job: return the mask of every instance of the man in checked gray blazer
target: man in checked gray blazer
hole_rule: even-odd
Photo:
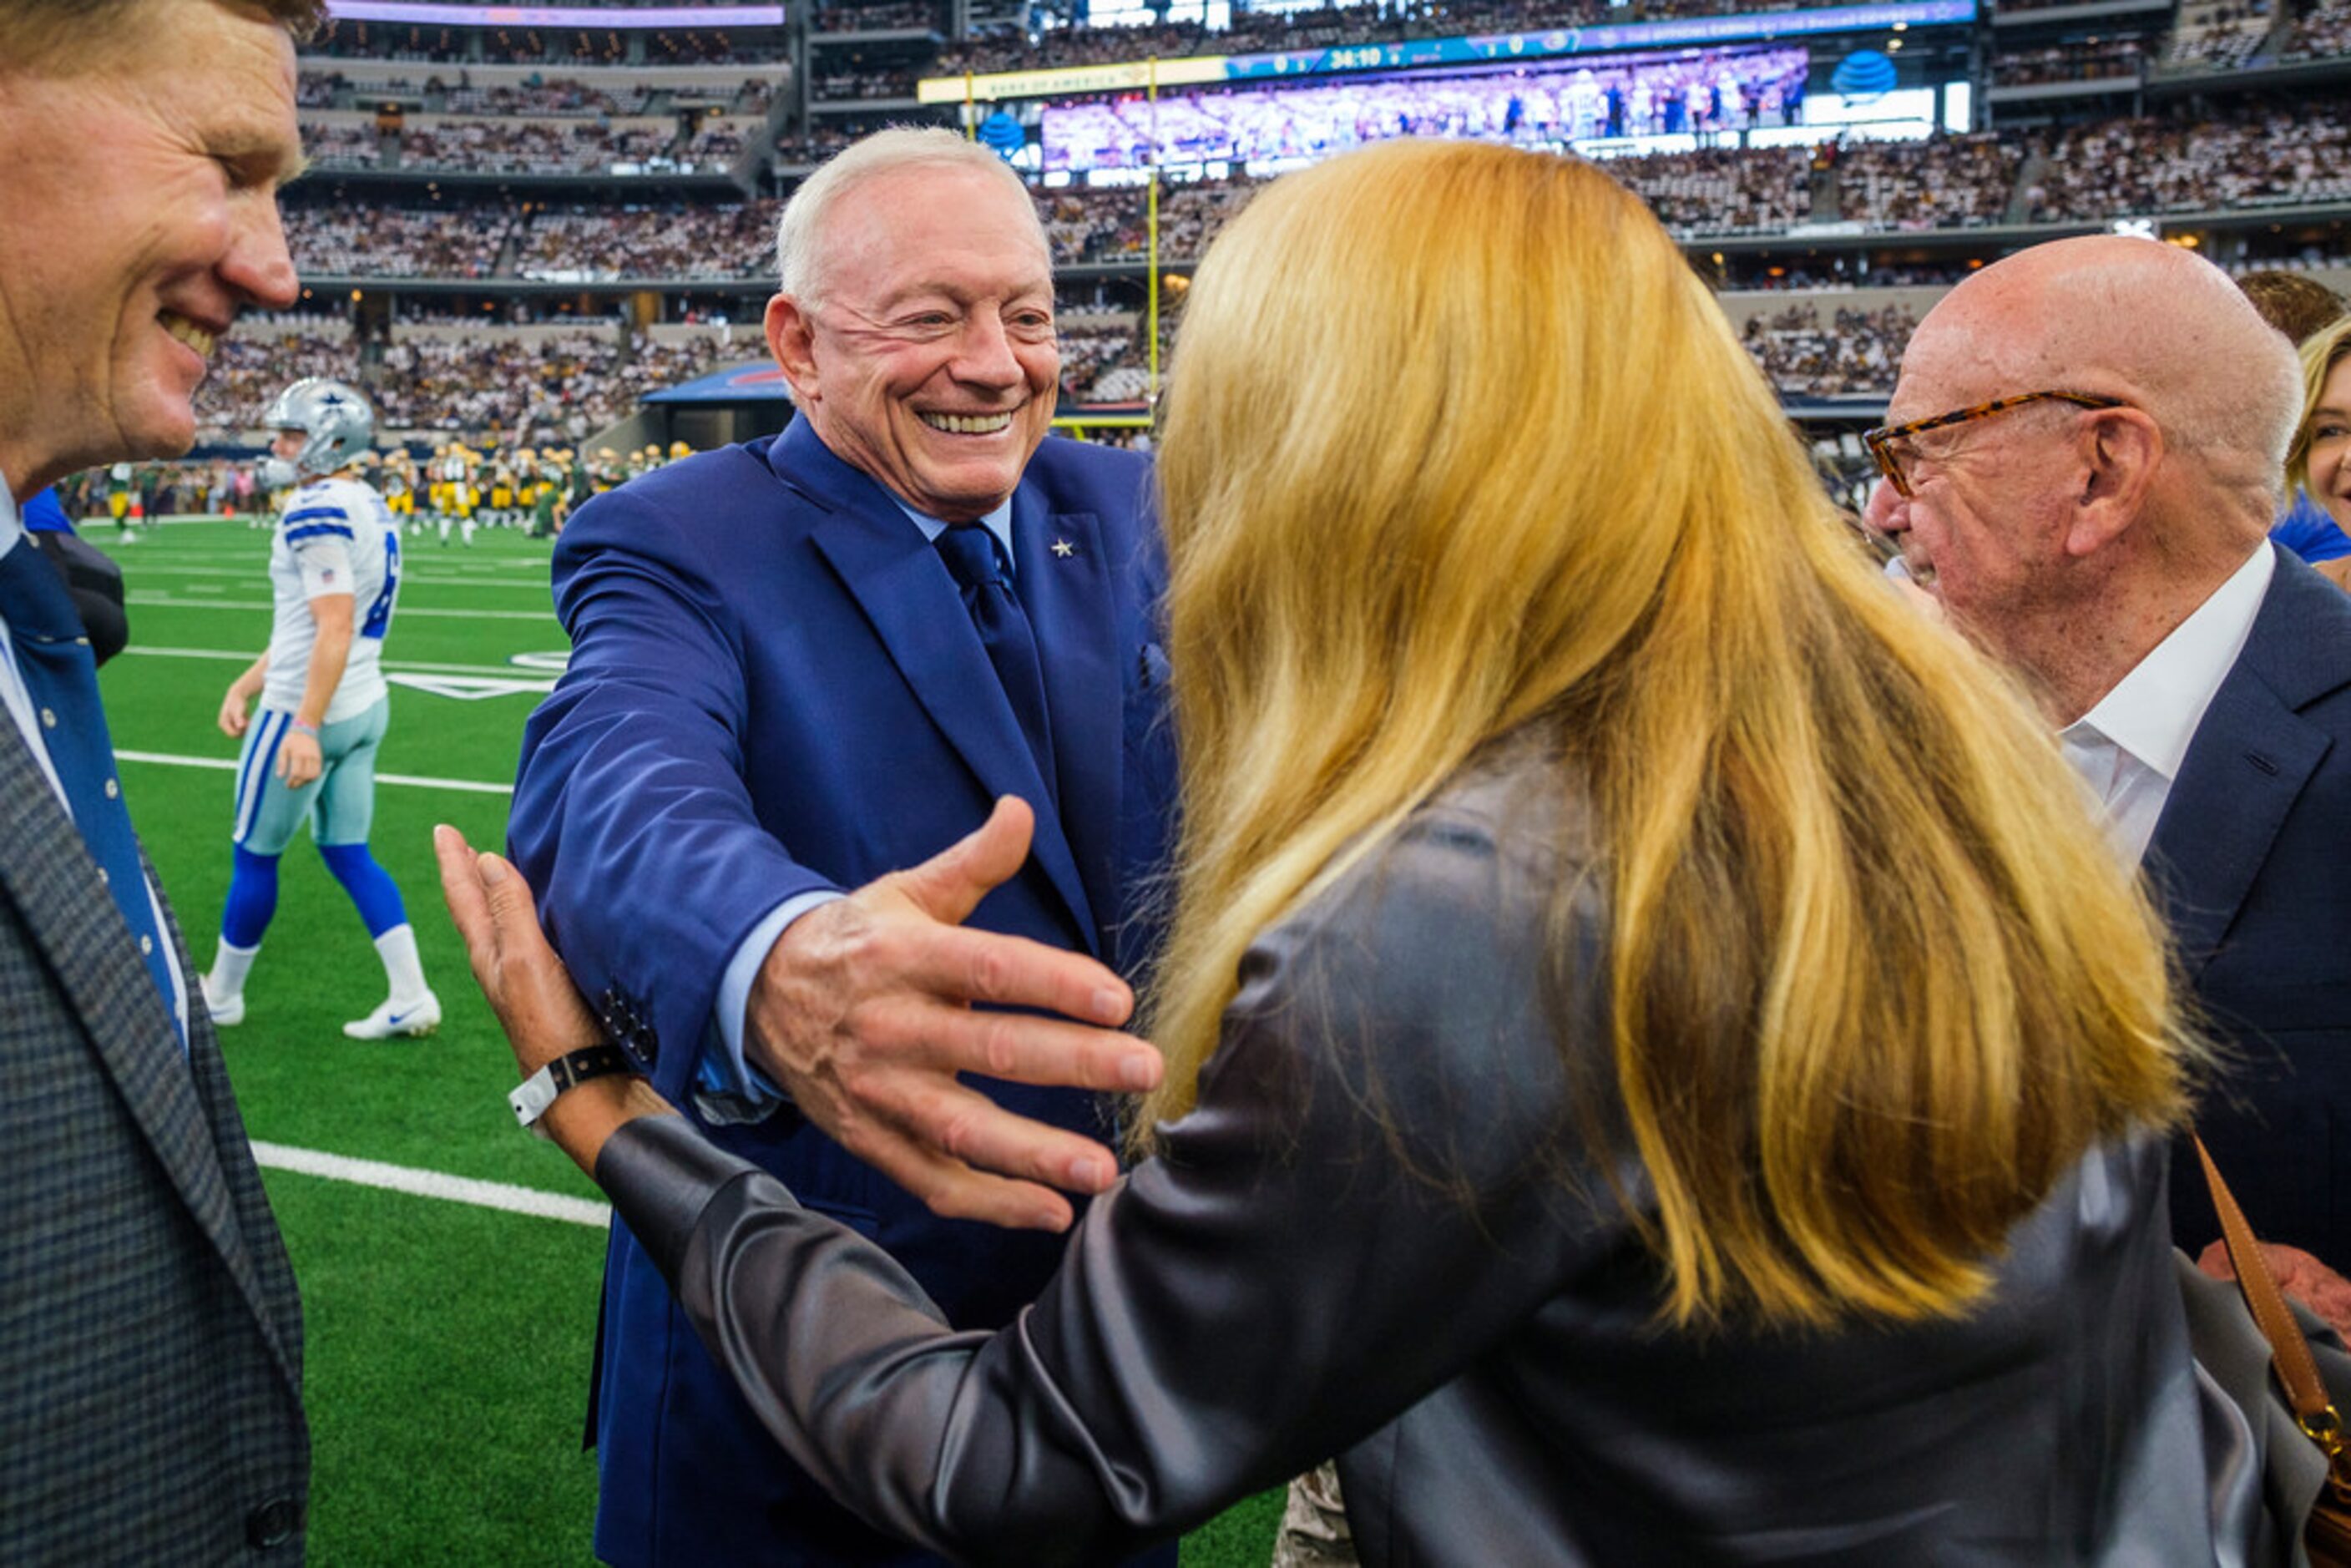
[[[16,500],[90,465],[184,453],[194,437],[191,398],[216,340],[246,305],[287,306],[298,292],[276,210],[276,190],[300,164],[291,31],[316,22],[317,0],[11,0],[0,8],[0,1561],[12,1564],[295,1563],[302,1553],[310,1462],[301,1397],[299,1303],[183,943],[133,837],[82,628],[58,578],[23,538]]]

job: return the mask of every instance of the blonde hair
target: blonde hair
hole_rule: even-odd
[[[776,243],[779,293],[808,303],[820,303],[824,285],[824,221],[833,204],[848,193],[873,180],[915,169],[959,170],[998,181],[1035,224],[1039,249],[1050,257],[1050,247],[1030,194],[1018,174],[992,150],[942,127],[898,127],[874,132],[847,146],[796,188],[778,218]]]
[[[1655,1196],[1633,1214],[1667,1269],[1668,1317],[1815,1322],[1855,1311],[1898,1320],[1958,1312],[1985,1285],[1984,1260],[2094,1141],[2179,1114],[2184,1062],[2158,925],[2093,824],[2048,733],[1976,653],[1896,601],[1850,545],[1775,400],[1698,279],[1641,204],[1589,164],[1484,144],[1391,141],[1277,182],[1212,246],[1187,300],[1160,463],[1171,562],[1169,638],[1182,762],[1182,872],[1150,1025],[1169,1062],[1138,1133],[1188,1108],[1249,942],[1365,855],[1491,739],[1539,725],[1565,757],[1559,789],[1590,800],[1612,913],[1605,963],[1614,1084]]]
[[[2301,413],[2286,459],[2285,475],[2289,489],[2308,490],[2308,465],[2314,415],[2318,408],[2328,379],[2337,364],[2351,354],[2351,318],[2343,318],[2304,340],[2298,349],[2303,393]]]

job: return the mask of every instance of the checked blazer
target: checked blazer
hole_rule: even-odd
[[[302,1556],[309,1460],[301,1389],[301,1324],[294,1278],[258,1178],[208,1016],[192,995],[187,1054],[97,867],[15,725],[0,716],[0,1563],[14,1564],[297,1563]],[[164,925],[193,990],[194,971],[167,906]]]
[[[1063,1238],[941,1219],[789,1109],[747,1124],[711,1125],[691,1092],[726,963],[772,906],[810,889],[848,889],[929,858],[979,825],[999,795],[1019,794],[1039,809],[1030,861],[981,901],[968,924],[1085,953],[1130,973],[1149,943],[1134,893],[1164,862],[1174,743],[1164,716],[1167,664],[1154,636],[1160,570],[1144,458],[1049,437],[1030,460],[1011,501],[1016,589],[1035,636],[1058,773],[1050,792],[942,556],[879,483],[833,455],[801,420],[780,434],[668,465],[586,505],[568,527],[553,558],[556,605],[573,643],[568,671],[528,726],[508,836],[558,947],[610,1033],[715,1143],[761,1166],[811,1206],[873,1239],[908,1269],[957,1327],[996,1328],[1036,1295],[1062,1256]],[[927,1563],[857,1521],[787,1458],[700,1343],[642,1247],[617,1225],[605,1278],[595,1422],[601,1478],[596,1554],[616,1567]],[[1101,1135],[1105,1111],[1093,1094],[974,1079],[975,1085],[1014,1112]]]

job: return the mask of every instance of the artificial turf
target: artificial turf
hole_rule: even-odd
[[[303,839],[284,857],[279,909],[247,987],[247,1019],[223,1039],[249,1133],[257,1141],[592,1198],[594,1189],[557,1152],[516,1133],[503,1097],[514,1078],[510,1054],[473,985],[436,891],[429,829],[448,821],[479,845],[500,845],[522,726],[566,645],[549,602],[546,543],[486,529],[471,549],[425,535],[409,539],[399,610],[383,657],[395,682],[371,845],[405,894],[427,974],[444,1005],[444,1028],[430,1040],[360,1044],[339,1031],[382,998],[382,974],[356,913]],[[307,1393],[316,1455],[311,1558],[321,1564],[588,1564],[596,1478],[580,1440],[602,1241],[592,1228],[273,1170],[266,1177],[302,1290],[308,1333]],[[172,521],[127,543],[102,520],[84,531],[125,567],[132,646],[101,674],[113,738],[120,770],[131,812],[201,967],[210,963],[230,865],[228,837],[236,744],[215,727],[223,689],[268,640],[267,531],[229,520]],[[1185,1568],[1256,1568],[1266,1562],[1280,1499],[1267,1493],[1186,1538]]]

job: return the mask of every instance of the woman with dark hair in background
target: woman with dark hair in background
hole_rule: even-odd
[[[1367,1563],[2192,1561],[2210,1553],[2199,1415],[2166,1229],[2164,1149],[2195,1054],[2176,1026],[2158,927],[2105,845],[2044,727],[1965,644],[1892,597],[1848,542],[1771,392],[1656,220],[1592,165],[1485,144],[1390,142],[1277,182],[1216,242],[1189,297],[1162,453],[1185,824],[1173,926],[1150,1020],[1169,1070],[1137,1120],[1140,1164],[1087,1215],[1045,1296],[998,1335],[951,1333],[889,1258],[693,1134],[639,1079],[603,1077],[564,1093],[546,1120],[664,1268],[705,1340],[786,1449],[874,1523],[954,1558],[1018,1563],[1106,1562],[1337,1454],[1356,1544]],[[527,1073],[594,1035],[508,867],[441,831],[444,886]],[[976,895],[1026,853],[1020,808],[1005,805],[984,831],[914,875]]]

